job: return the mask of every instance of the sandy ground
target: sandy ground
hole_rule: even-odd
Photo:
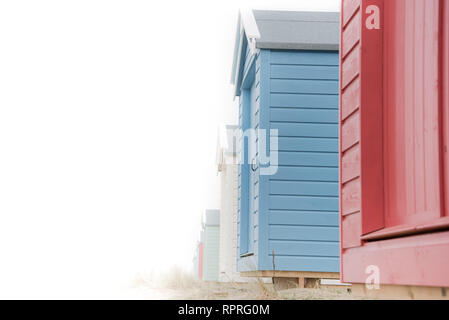
[[[154,300],[163,299],[196,300],[229,300],[233,299],[240,300],[355,300],[361,298],[353,296],[346,288],[299,289],[279,290],[275,290],[271,284],[266,284],[258,282],[241,284],[233,283],[213,283],[197,282],[191,285],[178,288],[169,288],[165,287],[153,288],[145,284],[140,285],[135,287],[130,290],[127,296],[131,299],[150,299]]]

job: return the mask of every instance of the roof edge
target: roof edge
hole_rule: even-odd
[[[313,43],[315,44],[307,43],[282,43],[264,42],[258,41],[260,42],[256,42],[256,48],[261,49],[285,50],[296,50],[319,51],[339,51],[340,46],[339,44],[319,43]]]

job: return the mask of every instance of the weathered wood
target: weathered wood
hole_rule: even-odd
[[[349,21],[356,11],[359,9],[360,5],[360,0],[347,0],[343,2],[343,11],[342,9],[343,17],[343,26],[346,26]]]
[[[241,276],[248,277],[275,277],[279,278],[283,277],[292,278],[304,278],[327,279],[340,279],[340,273],[336,272],[319,272],[297,271],[275,271],[265,270],[263,271],[254,271],[240,272]]]
[[[341,162],[342,172],[341,183],[344,184],[353,179],[360,176],[360,159],[361,161],[360,145],[358,144],[348,150],[342,155]]]
[[[357,78],[348,86],[346,88],[341,94],[341,121],[345,120],[352,114],[357,110],[359,110],[361,101],[361,97],[360,88],[361,83],[360,78]]]
[[[342,152],[347,150],[356,143],[360,141],[360,112],[356,112],[344,121],[343,121],[341,126],[342,138]]]
[[[342,217],[342,225],[345,231],[342,235],[342,240],[341,245],[343,249],[349,249],[347,248],[357,247],[361,246],[361,216],[360,212],[358,212],[353,214]]]
[[[342,47],[342,56],[345,57],[350,50],[360,41],[360,37],[361,29],[360,27],[361,23],[361,15],[360,11],[359,11],[343,31],[342,38],[343,36]]]
[[[375,299],[394,300],[449,300],[449,288],[433,287],[408,286],[388,285],[382,285],[377,289],[368,290],[364,284],[352,284],[352,294],[356,296]]]
[[[356,212],[360,212],[361,208],[361,180],[362,179],[358,178],[343,185],[342,184],[341,191],[341,200],[342,202],[341,207],[342,217]]]

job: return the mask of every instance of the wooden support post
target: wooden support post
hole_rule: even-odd
[[[298,280],[298,288],[305,288],[306,286],[306,278],[302,277],[299,277]]]

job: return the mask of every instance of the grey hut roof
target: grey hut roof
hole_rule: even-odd
[[[335,51],[339,51],[340,33],[340,14],[336,12],[278,11],[254,10],[244,11],[239,13],[234,53],[231,81],[235,86],[235,95],[239,95],[239,87],[242,75],[241,70],[245,60],[246,48],[250,47],[251,57],[255,54],[257,49],[300,50]]]
[[[220,211],[218,210],[206,210],[205,217],[205,225],[208,226],[219,226],[220,224]]]
[[[339,13],[335,12],[300,12],[278,11],[268,11],[254,10],[253,14],[260,34],[260,38],[255,40],[256,48],[273,49],[319,50],[338,50],[340,37],[339,34]]]

